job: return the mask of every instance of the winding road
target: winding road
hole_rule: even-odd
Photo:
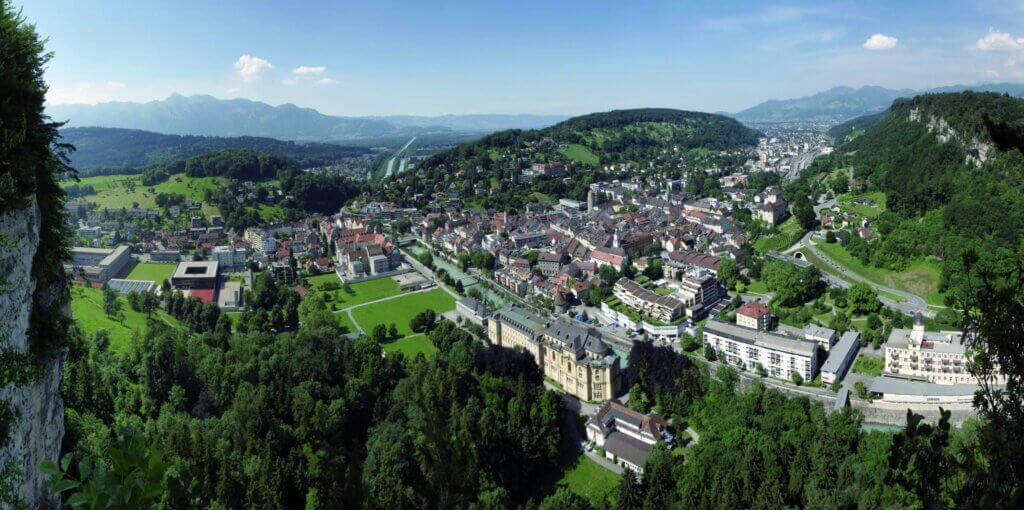
[[[927,302],[920,296],[874,282],[848,269],[817,248],[812,240],[813,231],[807,233],[796,243],[783,252],[789,255],[801,250],[810,252],[817,258],[825,263],[829,267],[821,267],[823,275],[829,285],[846,288],[855,283],[865,283],[877,291],[897,296],[905,301],[900,302],[883,295],[879,295],[879,300],[886,306],[912,316],[917,313],[929,318],[933,318],[936,312],[928,307]],[[820,220],[821,210],[833,207],[837,201],[833,199],[818,205],[814,207],[815,214]]]

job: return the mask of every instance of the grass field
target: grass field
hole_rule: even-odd
[[[797,242],[802,234],[802,230],[795,218],[792,216],[778,226],[780,233],[772,236],[763,236],[754,241],[753,246],[760,253],[765,253],[769,251],[782,251]]]
[[[843,247],[837,243],[816,243],[817,248],[834,260],[856,274],[873,282],[920,296],[930,305],[939,306],[944,306],[944,295],[938,291],[941,278],[941,270],[936,262],[929,260],[920,260],[910,263],[906,270],[899,272],[892,271],[887,269],[864,265]]]
[[[587,498],[596,505],[606,499],[611,497],[620,479],[619,475],[605,468],[585,455],[581,455],[575,466],[565,472],[561,480],[557,482],[557,486],[564,486],[576,493]]]
[[[402,352],[408,357],[413,357],[420,353],[424,354],[426,358],[430,359],[436,354],[437,350],[428,337],[422,334],[418,334],[381,345],[385,353],[396,352]]]
[[[176,193],[194,201],[201,201],[206,190],[215,190],[219,177],[190,177],[183,174],[174,174],[166,181],[151,187],[141,186],[141,175],[114,175],[89,177],[81,179],[80,185],[91,185],[97,190],[97,194],[84,197],[86,201],[94,203],[101,209],[112,209],[131,208],[136,201],[141,208],[156,209],[156,196],[160,193]],[[204,214],[216,214],[216,208],[204,205]],[[65,185],[75,184],[71,181],[65,181]]]
[[[115,351],[121,351],[127,348],[134,339],[147,330],[147,318],[145,314],[131,310],[124,298],[120,297],[124,318],[122,322],[118,322],[106,315],[102,309],[103,298],[102,291],[96,288],[75,285],[71,287],[71,304],[72,316],[87,337],[91,337],[98,330],[105,329],[109,332],[110,342],[110,350]],[[152,316],[171,325],[177,325],[177,321],[162,311],[156,311]]]
[[[556,199],[550,195],[537,191],[533,192],[533,197],[537,200],[546,202],[551,203],[557,203],[557,199]]]
[[[855,214],[868,218],[873,218],[878,216],[886,210],[887,198],[885,193],[880,191],[856,195],[857,194],[843,194],[838,197],[838,202],[842,210],[852,212]],[[855,204],[854,200],[863,199],[869,199],[875,203],[874,206]]]
[[[759,280],[752,281],[746,286],[745,291],[746,293],[755,294],[766,294],[769,292],[767,286],[763,281]]]
[[[834,268],[830,265],[826,263],[819,257],[809,250],[800,250],[806,260],[811,263],[825,273],[828,273],[840,279],[848,280],[849,278],[841,274]],[[906,299],[890,292],[876,290],[880,296],[884,296],[896,302],[904,303]],[[825,243],[817,244],[819,247]]]
[[[324,291],[320,289],[321,285],[331,282],[341,285],[341,279],[334,273],[325,274],[307,277],[308,283],[307,287],[311,292],[328,293],[333,294],[333,299],[339,310],[382,298],[398,295],[401,291],[394,279],[389,277],[350,284],[351,293],[345,292],[342,288],[332,291]]]
[[[173,274],[176,264],[166,263],[137,263],[125,278],[131,280],[148,280],[156,282],[159,285]]]
[[[560,152],[568,159],[577,161],[581,163],[595,165],[599,163],[599,159],[588,147],[578,144],[570,144]]]
[[[880,376],[884,367],[884,359],[865,356],[858,356],[853,367],[853,372],[859,374],[871,376]]]
[[[453,310],[455,306],[455,299],[443,289],[438,288],[425,292],[407,294],[393,299],[360,307],[353,310],[353,317],[365,331],[370,332],[376,324],[388,325],[394,322],[400,335],[405,336],[412,334],[409,325],[410,320],[417,314],[427,309],[433,309],[437,314]]]

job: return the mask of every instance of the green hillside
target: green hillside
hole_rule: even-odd
[[[841,145],[832,156],[821,159],[804,172],[795,187],[806,186],[810,192],[824,192],[836,187],[835,181],[818,178],[836,169],[852,167],[852,178],[863,190],[885,193],[887,210],[870,219],[870,228],[879,238],[870,242],[851,235],[848,241],[841,239],[846,251],[868,266],[903,271],[920,261],[937,260],[942,264],[941,292],[956,291],[962,284],[962,255],[968,248],[987,257],[1019,245],[1024,238],[1024,128],[1024,100],[994,93],[965,92],[924,95],[895,102],[891,110],[858,136]]]
[[[471,206],[496,207],[521,207],[538,195],[584,199],[588,183],[611,178],[604,165],[628,165],[633,168],[665,171],[664,177],[679,178],[684,170],[696,170],[738,163],[750,156],[745,152],[757,142],[759,133],[730,118],[714,114],[667,109],[634,109],[591,114],[573,118],[543,129],[502,131],[434,155],[418,165],[418,171],[386,179],[378,197],[403,204],[420,206],[424,196],[446,187],[472,199]],[[564,163],[571,179],[542,175],[527,185],[522,171],[537,163]],[[491,189],[481,197],[480,185]]]

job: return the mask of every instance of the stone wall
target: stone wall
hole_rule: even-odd
[[[41,487],[46,478],[38,472],[37,465],[46,460],[56,461],[60,453],[61,441],[64,433],[63,404],[60,392],[60,380],[63,362],[63,351],[45,361],[41,376],[29,383],[17,386],[10,384],[0,389],[0,399],[10,403],[16,414],[6,446],[0,450],[0,467],[13,458],[22,471],[21,498],[31,508],[49,506],[52,500]],[[40,215],[36,200],[32,197],[27,207],[0,215],[0,281],[4,282],[0,294],[0,349],[29,352],[29,320],[34,302],[47,300],[47,296],[56,296],[62,289],[38,289],[32,275],[32,263],[39,243]]]

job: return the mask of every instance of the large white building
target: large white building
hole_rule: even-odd
[[[244,248],[238,248],[230,246],[218,246],[213,248],[213,255],[222,271],[240,271],[246,269],[247,257],[247,250]]]
[[[99,248],[77,247],[72,248],[72,259],[70,264],[65,264],[65,269],[73,279],[79,279],[95,283],[104,283],[111,279],[119,277],[131,263],[131,257],[128,245],[121,245],[111,249]]]
[[[794,338],[767,331],[752,329],[712,319],[704,327],[704,341],[706,346],[712,347],[721,360],[748,370],[752,370],[759,365],[772,377],[789,379],[796,372],[806,381],[812,380],[817,372],[817,343],[799,338]]]
[[[964,384],[973,385],[978,383],[977,379],[968,372],[966,365],[968,361],[962,333],[957,331],[926,332],[922,316],[918,315],[912,329],[893,329],[885,346],[885,364],[884,371],[889,374],[913,377],[940,384]],[[1005,378],[1001,377],[995,383],[1000,384],[1005,383]]]

